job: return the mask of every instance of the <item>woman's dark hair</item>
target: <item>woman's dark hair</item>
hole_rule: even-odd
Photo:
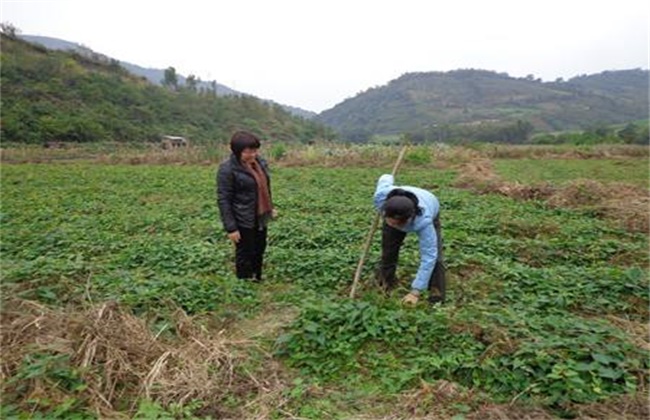
[[[396,188],[389,192],[383,207],[384,216],[390,218],[405,221],[417,215],[420,215],[422,211],[418,206],[419,202],[417,196],[413,193],[400,188]]]
[[[260,140],[253,134],[249,132],[243,131],[237,131],[232,135],[230,142],[230,148],[237,158],[240,159],[242,151],[247,148],[257,149],[260,148]]]

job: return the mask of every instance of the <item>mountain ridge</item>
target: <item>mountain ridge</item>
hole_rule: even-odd
[[[548,83],[531,75],[524,77],[512,77],[506,73],[480,69],[458,69],[445,72],[409,72],[383,85],[369,88],[318,114],[288,105],[282,105],[270,100],[262,101],[278,105],[292,114],[308,119],[313,119],[334,129],[345,139],[353,141],[367,141],[374,135],[412,134],[416,137],[444,140],[456,137],[473,137],[473,126],[501,129],[524,128],[523,139],[533,132],[548,132],[585,129],[594,125],[620,123],[648,118],[648,70],[637,69],[609,70],[589,75],[578,75],[565,81],[561,77]],[[136,64],[116,60],[76,43],[55,38],[30,35],[18,35],[23,39],[54,49],[66,50],[116,63],[131,73],[144,78],[154,85],[161,85],[165,77],[165,70],[145,68]],[[246,95],[216,82],[198,81],[197,88],[226,96]],[[186,83],[187,77],[178,74],[179,86]]]
[[[159,144],[165,135],[184,136],[194,144],[216,145],[226,143],[234,131],[246,129],[269,141],[296,142],[308,142],[317,139],[329,140],[334,137],[330,129],[312,120],[293,115],[279,105],[263,101],[250,95],[217,95],[212,91],[197,90],[188,85],[172,89],[151,83],[143,77],[133,74],[120,65],[118,61],[67,50],[56,50],[0,32],[2,71],[0,75],[0,85],[2,100],[2,121],[0,135],[4,143],[29,143],[33,144],[111,142],[124,143]]]
[[[476,69],[460,69],[447,72],[428,72],[406,73],[382,86],[371,88],[319,114],[317,120],[332,127],[344,136],[361,139],[370,134],[422,133],[434,127],[476,124],[510,124],[522,121],[529,123],[534,131],[543,132],[573,129],[582,129],[597,123],[617,123],[648,118],[648,71],[640,69],[607,71],[591,75],[577,76],[566,81],[543,82],[531,76],[520,78],[512,77],[505,73]]]
[[[50,49],[61,50],[70,50],[96,58],[103,58],[108,61],[115,60],[128,71],[135,75],[143,77],[155,85],[161,85],[164,79],[165,69],[160,69],[144,67],[137,64],[115,59],[95,51],[88,47],[74,42],[52,37],[34,35],[20,34],[18,37],[31,43],[36,43]],[[294,115],[306,118],[311,118],[316,117],[317,113],[297,107],[285,104],[281,104],[269,99],[261,99],[262,101],[277,104]],[[215,81],[216,93],[220,95],[246,95],[255,96],[242,92],[238,91]],[[211,81],[199,81],[196,87],[212,91],[213,87]],[[181,85],[186,83],[187,77],[179,74],[178,81]]]

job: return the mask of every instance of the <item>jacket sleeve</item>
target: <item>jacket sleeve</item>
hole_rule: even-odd
[[[381,211],[387,196],[389,192],[393,189],[394,179],[393,175],[387,174],[383,174],[378,180],[375,193],[374,194],[374,206],[377,211]]]
[[[411,285],[412,289],[415,289],[421,291],[428,289],[429,282],[436,263],[438,254],[437,243],[437,235],[433,225],[433,223],[428,223],[423,229],[417,232],[419,240],[420,260],[420,264],[416,276]]]
[[[232,173],[228,165],[220,165],[217,175],[217,202],[223,226],[226,232],[230,233],[238,230],[237,224],[233,212],[234,180]]]

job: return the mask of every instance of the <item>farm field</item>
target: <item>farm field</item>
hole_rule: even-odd
[[[401,290],[384,297],[373,284],[373,269],[380,255],[379,234],[375,236],[355,299],[348,298],[356,266],[372,219],[371,199],[377,177],[390,171],[390,164],[326,167],[272,162],[273,194],[280,217],[270,225],[264,283],[247,283],[234,278],[233,251],[220,226],[214,195],[216,165],[97,164],[91,161],[3,164],[0,220],[2,279],[2,418],[160,418],[353,419],[646,418],[650,345],[648,338],[648,231],[619,223],[591,205],[583,208],[460,186],[464,163],[446,165],[426,158],[427,149],[416,149],[405,161],[397,182],[431,189],[440,199],[449,299],[445,306],[404,308],[399,302],[418,266],[417,241],[408,235],[400,259]],[[562,187],[587,173],[604,185],[623,182],[647,192],[648,159],[527,159],[494,159],[491,170],[503,179],[525,183],[549,182]]]
[[[644,159],[593,159],[585,160],[575,159],[571,160],[563,159],[547,159],[541,160],[519,159],[517,160],[496,160],[494,169],[507,179],[514,180],[525,183],[546,182],[561,184],[577,179],[590,179],[605,183],[620,182],[648,188],[648,161]]]

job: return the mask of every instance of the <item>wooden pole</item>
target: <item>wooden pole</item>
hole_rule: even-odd
[[[359,281],[364,264],[376,230],[381,216],[380,212],[377,212],[371,226],[370,230],[367,236],[365,244],[359,261],[356,270],[351,291],[349,297],[354,298],[357,285]],[[401,150],[395,163],[392,171],[392,175],[395,176],[407,150],[407,145],[404,145]]]

